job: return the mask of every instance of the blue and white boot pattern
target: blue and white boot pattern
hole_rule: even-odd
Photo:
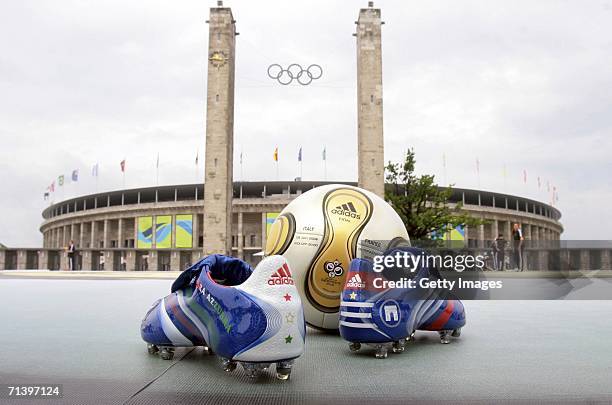
[[[172,359],[175,347],[204,346],[208,351],[221,357],[226,371],[234,371],[240,362],[248,376],[255,377],[262,370],[266,369],[275,362],[278,379],[288,379],[295,359],[304,353],[305,323],[301,301],[294,283],[288,263],[282,256],[271,256],[263,259],[253,271],[247,263],[239,259],[221,255],[212,255],[203,259],[182,273],[173,284],[171,294],[155,302],[142,321],[141,336],[148,344],[149,354],[159,353],[163,359]]]
[[[415,330],[438,331],[442,344],[450,343],[450,337],[459,337],[466,320],[463,304],[458,299],[446,299],[447,292],[434,289],[428,290],[409,288],[374,288],[374,278],[385,278],[383,274],[374,272],[372,261],[365,259],[354,259],[351,263],[342,294],[341,300],[339,329],[342,337],[349,342],[350,349],[357,352],[364,343],[376,348],[376,358],[386,358],[389,349],[396,353],[403,352],[406,342],[414,339]],[[404,252],[418,256],[424,252],[420,249],[409,247],[399,247],[385,254],[392,255],[397,251]],[[415,280],[430,276],[430,270],[422,265],[410,276]],[[380,280],[376,285],[380,287]]]

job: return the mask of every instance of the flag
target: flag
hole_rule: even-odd
[[[298,154],[298,162],[301,162],[302,160],[302,147],[300,147]]]
[[[159,168],[159,151],[157,155],[156,168]]]
[[[195,161],[195,165],[198,165],[199,161],[199,149],[196,154]]]
[[[97,177],[98,175],[98,163],[96,163],[96,164],[92,166],[92,171],[91,173],[93,177]]]
[[[48,200],[49,196],[49,191],[46,191],[44,194],[44,200]]]
[[[538,189],[542,188],[541,187],[541,181],[540,176],[537,177]]]
[[[125,173],[125,169],[126,161],[125,159],[120,162],[120,167],[122,172]]]
[[[326,159],[326,148],[325,146],[322,152],[322,160],[325,161]]]
[[[53,181],[49,187],[50,192],[54,192],[55,188],[55,181]]]
[[[526,185],[527,182],[527,172],[525,168],[523,171],[523,180]]]
[[[243,160],[243,154],[241,151],[240,156],[240,163],[242,166]]]
[[[72,171],[72,173],[71,178],[72,182],[77,182],[78,180],[78,169],[76,169]]]
[[[58,178],[58,186],[63,186],[64,182],[64,175],[60,175]]]
[[[277,161],[278,163],[278,147],[276,147],[274,153],[274,161]]]

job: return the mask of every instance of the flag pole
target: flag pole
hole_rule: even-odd
[[[480,173],[480,166],[479,157],[478,159],[477,157],[476,162],[477,178],[478,186],[479,190],[481,188]]]
[[[199,148],[196,153],[195,166],[194,179],[194,183],[197,183],[198,181],[199,162]]]
[[[447,175],[447,173],[446,154],[444,153],[443,153],[443,168],[444,184],[445,188],[448,184]]]
[[[326,151],[326,147],[325,145],[322,153],[322,157],[324,162],[324,179],[326,182],[327,178],[327,166]]]
[[[160,185],[159,184],[159,151],[157,155],[156,168],[156,186]]]

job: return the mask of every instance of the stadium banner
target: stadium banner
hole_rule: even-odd
[[[266,235],[268,235],[270,231],[270,229],[272,225],[280,213],[281,212],[275,212],[273,213],[266,213]]]
[[[464,241],[465,239],[465,230],[463,225],[459,225],[447,232],[447,239],[453,241]]]
[[[148,249],[152,247],[152,216],[147,216],[145,217],[138,217],[137,234],[138,232],[137,241],[137,248],[144,249]]]
[[[176,216],[176,221],[175,248],[192,248],[192,242],[193,230],[192,226],[193,222],[193,216],[190,214],[181,214]]]
[[[443,234],[439,232],[433,232],[430,237],[435,240],[460,241],[465,241],[465,230],[463,225],[459,225],[449,229]]]
[[[163,216],[156,216],[156,248],[161,249],[168,248],[172,248],[172,216],[168,215]]]

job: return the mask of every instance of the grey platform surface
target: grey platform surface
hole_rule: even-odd
[[[63,384],[64,396],[61,400],[0,400],[0,403],[58,403],[81,404],[93,403],[132,404],[172,403],[327,403],[398,403],[430,401],[447,403],[540,402],[550,403],[592,401],[612,404],[612,301],[465,301],[468,323],[461,337],[448,345],[440,345],[437,334],[421,332],[403,354],[390,354],[386,360],[376,360],[369,349],[352,354],[341,337],[308,330],[306,355],[297,360],[290,382],[277,381],[271,372],[254,381],[248,379],[239,367],[232,375],[223,372],[216,357],[206,355],[201,349],[178,350],[175,360],[168,362],[148,354],[139,334],[140,320],[152,302],[169,291],[171,280],[76,280],[2,279],[0,285],[0,384]]]

